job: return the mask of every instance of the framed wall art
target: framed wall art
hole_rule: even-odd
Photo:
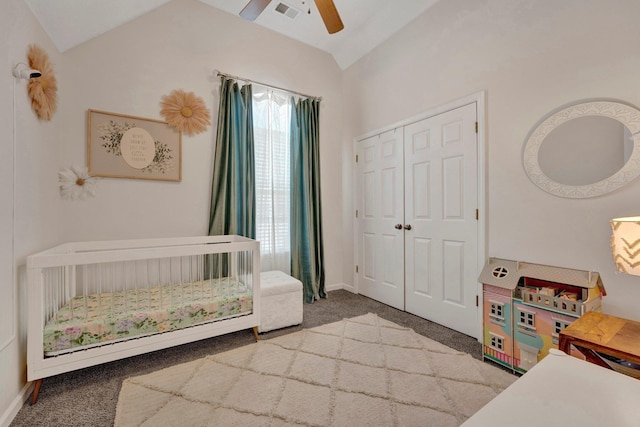
[[[162,121],[94,110],[88,110],[88,145],[87,150],[89,175],[94,176],[120,178],[177,181],[181,181],[181,132],[171,127],[167,123]]]

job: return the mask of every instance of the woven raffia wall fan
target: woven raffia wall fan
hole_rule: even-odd
[[[342,30],[344,26],[337,10],[334,4],[333,0],[314,0],[316,6],[329,34],[333,34]],[[250,0],[240,13],[241,17],[250,21],[254,21],[264,10],[271,2],[271,0]]]
[[[39,70],[42,76],[30,79],[27,88],[32,107],[40,120],[49,121],[57,109],[57,82],[52,65],[47,54],[43,49],[33,43],[29,46],[27,54],[28,64],[31,69]]]

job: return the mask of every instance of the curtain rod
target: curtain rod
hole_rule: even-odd
[[[223,76],[225,77],[243,81],[247,83],[253,83],[270,88],[280,90],[301,96],[309,98],[320,101],[322,100],[322,97],[315,96],[306,94],[288,89],[269,84],[264,83],[241,77],[236,76],[216,70],[213,71],[218,77]]]

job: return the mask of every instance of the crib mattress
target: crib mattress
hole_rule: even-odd
[[[211,281],[203,281],[95,294],[75,297],[60,309],[46,324],[43,332],[45,356],[52,356],[100,345],[183,328],[251,313],[253,306],[252,289],[235,279],[222,278]]]

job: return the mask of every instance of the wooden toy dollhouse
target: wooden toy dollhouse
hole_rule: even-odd
[[[559,332],[587,311],[600,311],[602,297],[606,295],[599,273],[495,258],[491,258],[484,268],[478,280],[483,284],[483,357],[522,373],[526,372],[546,356],[551,348],[558,348]],[[576,356],[580,357],[576,350]]]

